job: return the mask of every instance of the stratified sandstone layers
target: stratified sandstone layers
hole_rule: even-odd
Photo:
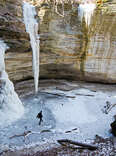
[[[116,23],[116,3],[114,2],[104,6],[103,11],[96,10],[92,18],[90,26],[86,28],[85,22],[81,23],[78,17],[77,9],[73,8],[69,5],[66,5],[64,9],[65,13],[65,17],[62,17],[51,9],[47,3],[43,4],[37,8],[38,12],[38,16],[40,20],[40,31],[39,29],[40,37],[40,78],[58,78],[79,80],[94,81],[108,83],[116,83],[116,31],[115,27]],[[7,70],[9,75],[12,80],[20,80],[27,79],[32,77],[32,60],[30,44],[29,37],[25,30],[22,14],[22,2],[18,0],[7,0],[3,3],[1,0],[0,5],[0,37],[8,44],[10,48],[6,55],[6,64]],[[62,14],[62,9],[59,7],[61,11],[60,13]]]
[[[31,70],[31,51],[29,54],[30,48],[29,37],[25,30],[25,24],[23,23],[22,6],[22,0],[1,0],[0,3],[0,37],[9,47],[9,48],[6,54],[6,68],[8,72],[10,79],[15,80],[19,80],[25,78],[26,78],[32,74]]]
[[[87,28],[84,22],[81,24],[77,15],[77,11],[71,11],[71,8],[67,6],[65,9],[65,14],[68,14],[63,18],[58,15],[53,13],[50,9],[46,9],[44,8],[40,10],[39,14],[41,18],[40,30],[41,38],[41,77],[58,78],[62,78],[91,81],[95,81],[107,83],[116,83],[116,32],[115,28],[116,22],[116,10],[113,8],[116,8],[116,4],[114,3],[109,6],[109,11],[105,5],[103,11],[97,10],[94,14],[91,21],[91,25]]]

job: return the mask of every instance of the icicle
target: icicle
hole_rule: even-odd
[[[78,10],[78,16],[80,17],[81,23],[84,17],[87,26],[89,26],[91,21],[91,18],[93,14],[95,7],[96,9],[96,4],[94,3],[87,3],[86,1],[84,2],[83,3],[79,5]]]
[[[38,86],[39,74],[39,51],[40,47],[39,46],[39,41],[40,43],[39,38],[40,38],[38,34],[38,24],[35,18],[36,14],[36,11],[34,6],[26,2],[24,2],[23,8],[24,22],[26,27],[26,31],[29,33],[31,46],[32,48],[32,62],[33,70],[34,78],[35,92],[39,91],[38,90]]]

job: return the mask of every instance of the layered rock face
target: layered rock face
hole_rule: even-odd
[[[110,12],[107,14],[96,14],[96,18],[93,21],[94,24],[92,28],[91,26],[90,32],[89,35],[90,33],[89,41],[87,47],[86,60],[85,58],[84,68],[85,78],[90,81],[98,81],[103,82],[116,83],[116,31],[115,27],[116,21],[116,12],[112,10],[112,12]]]
[[[31,75],[32,74],[31,69],[31,52],[29,53],[30,48],[29,37],[27,33],[25,31],[25,26],[23,22],[22,7],[22,0],[0,0],[0,37],[9,47],[6,54],[6,70],[7,70],[9,75],[12,80],[19,80],[27,77]]]
[[[102,82],[107,83],[116,83],[116,29],[115,31],[116,19],[115,11],[112,6],[115,6],[113,3],[112,5],[109,11],[107,9],[107,12],[97,11],[92,18],[90,27],[86,27],[84,21],[81,25],[76,11],[71,11],[71,8],[66,7],[65,12],[66,16],[63,18],[58,15],[53,13],[50,9],[41,9],[39,13],[41,20],[40,28],[41,40],[41,69],[40,67],[42,77],[57,78],[63,78],[79,80],[94,81]]]
[[[108,12],[96,11],[91,21],[90,27],[86,27],[85,22],[81,23],[78,17],[77,9],[72,9],[71,6],[65,6],[65,16],[61,17],[58,13],[56,13],[46,4],[41,6],[38,10],[38,15],[40,19],[40,31],[39,29],[40,37],[40,78],[58,78],[78,80],[95,81],[107,83],[116,83],[116,52],[116,32],[115,28],[116,22],[116,9],[115,11],[116,4],[112,2],[110,10],[109,12],[106,8],[104,9]],[[0,35],[5,41],[11,47],[6,55],[6,64],[9,75],[12,80],[20,80],[32,77],[31,51],[30,46],[28,35],[25,31],[25,25],[24,27],[22,16],[21,1],[15,0],[15,4],[13,0],[7,0],[6,7],[9,12],[13,14],[14,19],[7,19],[7,16],[1,16],[0,20],[3,20],[5,24],[2,23],[0,26]],[[62,14],[62,9],[58,12]],[[10,7],[11,4],[16,6]],[[4,4],[1,3],[0,6]]]

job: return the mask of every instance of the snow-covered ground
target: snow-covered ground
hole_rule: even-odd
[[[112,104],[116,104],[116,90],[114,85],[104,85],[84,83],[79,83],[73,82],[75,83],[64,81],[60,81],[56,83],[53,82],[47,86],[44,81],[44,86],[40,85],[40,90],[37,95],[32,94],[22,97],[22,101],[25,107],[25,113],[23,117],[17,121],[9,125],[2,125],[0,128],[0,145],[1,149],[8,147],[22,147],[37,144],[56,141],[57,139],[66,138],[83,141],[89,141],[94,138],[96,134],[105,137],[111,136],[110,129],[110,124],[113,120],[113,116],[115,115],[116,111],[116,106],[107,114],[105,106],[106,106],[108,100]],[[37,115],[42,109],[43,113],[43,123],[39,126],[38,122]],[[31,131],[27,137],[21,136],[17,136],[22,134],[27,131]]]

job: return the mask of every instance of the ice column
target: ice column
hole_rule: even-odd
[[[26,2],[24,2],[23,9],[24,22],[25,24],[27,33],[29,33],[31,46],[32,48],[32,60],[33,72],[34,78],[35,92],[39,91],[38,90],[38,86],[39,74],[39,49],[40,49],[39,45],[40,39],[39,41],[40,36],[38,34],[38,23],[36,19],[35,20],[36,12],[35,7],[32,5]]]
[[[6,44],[1,40],[0,41],[0,120],[1,118],[0,122],[0,126],[1,125],[5,123],[5,125],[10,122],[14,121],[19,118],[21,117],[24,112],[24,108],[14,89],[13,83],[9,80],[8,75],[5,70],[5,65],[4,58],[6,49],[8,48]]]

